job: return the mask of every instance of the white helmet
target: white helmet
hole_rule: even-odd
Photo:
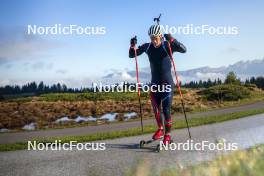
[[[158,36],[162,35],[161,26],[159,25],[153,25],[149,28],[148,35],[151,36]]]

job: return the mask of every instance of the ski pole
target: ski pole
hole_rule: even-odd
[[[138,86],[137,85],[138,89],[138,97],[140,109],[141,124],[141,129],[143,134],[143,123],[142,112],[141,99],[140,92],[139,83],[140,83],[138,71],[138,67],[137,56],[137,52],[135,46],[134,48],[135,57],[136,67],[136,75]],[[136,36],[135,37],[136,39]]]
[[[176,68],[176,67],[172,53],[171,47],[169,42],[169,49],[171,61],[173,65],[175,75],[176,79],[176,83],[178,90],[178,91],[180,95],[181,103],[185,119],[187,126],[189,137],[191,140],[191,135],[188,122],[186,113],[184,103],[183,97],[180,86],[177,73]]]

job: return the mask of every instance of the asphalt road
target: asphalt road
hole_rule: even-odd
[[[96,141],[106,144],[106,149],[102,151],[80,150],[74,149],[70,151],[63,150],[59,151],[38,151],[28,150],[5,152],[0,152],[0,175],[29,175],[27,176],[54,175],[123,175],[128,172],[139,173],[143,170],[146,172],[148,168],[155,172],[161,169],[176,166],[184,166],[194,164],[201,161],[213,159],[219,154],[228,152],[213,150],[215,151],[204,150],[200,151],[194,150],[190,151],[178,150],[161,151],[159,154],[154,152],[157,142],[151,144],[146,148],[140,149],[138,144],[140,140],[150,138],[152,134],[110,140]],[[244,149],[257,144],[264,143],[264,114],[261,114],[220,123],[195,127],[191,128],[191,132],[193,137],[194,142],[209,141],[213,143],[218,139],[225,138],[227,143],[237,143],[238,149]],[[179,129],[172,132],[173,140],[178,143],[187,141],[187,129]]]
[[[58,129],[42,130],[36,131],[22,132],[8,133],[4,133],[0,134],[0,144],[3,143],[8,143],[21,142],[30,140],[38,138],[41,139],[41,138],[54,137],[66,136],[77,135],[82,135],[101,132],[108,132],[112,131],[125,130],[129,128],[138,127],[140,126],[140,121],[133,121],[129,122],[126,122],[110,124],[107,124],[95,126],[88,126],[72,128]],[[216,115],[234,112],[263,108],[264,106],[264,101],[263,101],[255,103],[246,105],[245,105],[234,107],[225,108],[199,113],[188,114],[188,118],[205,117],[212,115]],[[156,123],[153,116],[153,118],[151,119],[144,120],[144,125],[146,125]],[[173,119],[183,119],[183,115],[178,115],[173,117]]]

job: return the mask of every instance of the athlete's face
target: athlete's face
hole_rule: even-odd
[[[152,36],[150,37],[151,41],[151,42],[155,48],[158,48],[161,44],[161,36]]]

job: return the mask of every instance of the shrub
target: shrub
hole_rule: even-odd
[[[208,88],[203,90],[199,92],[199,94],[204,96],[207,100],[211,101],[215,100],[220,101],[235,101],[240,99],[247,98],[250,96],[250,90],[246,87],[241,85],[231,84],[222,84],[224,85],[219,85]]]
[[[251,90],[255,90],[257,88],[256,84],[245,84],[244,86]]]

